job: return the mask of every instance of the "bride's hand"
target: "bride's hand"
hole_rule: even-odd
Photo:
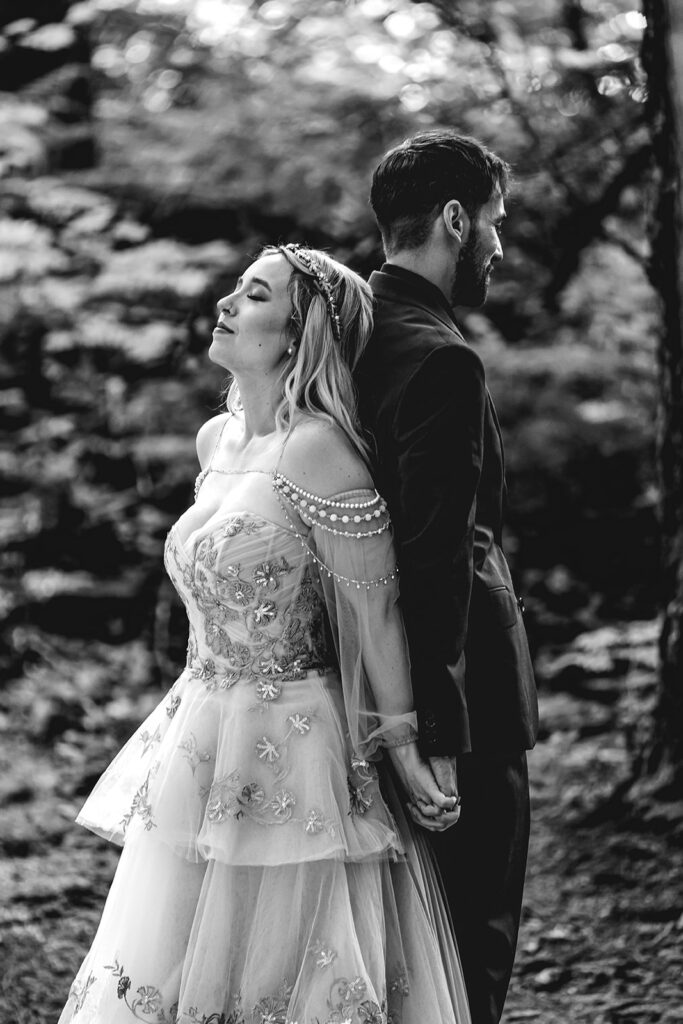
[[[447,796],[442,793],[427,762],[420,756],[416,742],[386,749],[389,757],[408,799],[408,809],[414,821],[426,829],[441,832],[457,822],[460,814],[460,805],[458,796]]]

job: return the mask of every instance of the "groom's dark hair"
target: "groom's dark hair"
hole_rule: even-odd
[[[459,199],[470,218],[474,217],[498,189],[504,197],[507,193],[510,174],[509,165],[472,137],[461,135],[450,129],[438,129],[414,135],[386,153],[373,174],[370,202],[381,232],[386,254],[405,249],[415,249],[427,242],[435,217],[450,199]]]

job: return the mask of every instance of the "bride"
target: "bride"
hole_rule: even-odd
[[[459,960],[432,859],[410,816],[438,830],[458,820],[456,799],[442,794],[418,751],[406,645],[397,604],[398,586],[386,506],[372,485],[357,424],[350,373],[371,334],[371,293],[362,279],[321,252],[291,245],[266,248],[219,306],[209,357],[232,374],[226,412],[203,424],[196,441],[201,465],[193,504],[172,527],[165,546],[165,566],[186,607],[189,621],[187,664],[169,692],[107,768],[76,820],[124,847],[96,937],[73,984],[59,1024],[117,1024],[136,1020],[159,1024],[470,1024]]]

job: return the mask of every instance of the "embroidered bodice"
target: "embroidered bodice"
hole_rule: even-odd
[[[410,701],[407,650],[397,607],[397,574],[386,505],[375,490],[363,489],[325,497],[309,493],[276,470],[266,475],[270,500],[275,496],[282,520],[278,522],[255,507],[213,516],[207,529],[199,528],[183,542],[177,523],[168,535],[165,551],[165,567],[186,608],[190,624],[186,671],[208,690],[228,690],[237,685],[252,687],[254,706],[264,709],[278,700],[284,685],[313,671],[322,675],[333,670],[340,674],[352,744],[362,756],[372,756],[378,746],[405,742],[416,737],[414,712],[381,714],[377,696],[403,686]],[[204,469],[197,479],[196,494],[209,473]]]
[[[255,703],[267,704],[277,699],[284,683],[314,669],[321,673],[335,666],[335,656],[326,622],[323,596],[318,574],[313,572],[296,533],[250,512],[230,513],[190,550],[186,549],[174,528],[168,536],[164,564],[186,608],[190,625],[187,668],[207,689],[228,689],[239,683],[253,686]]]

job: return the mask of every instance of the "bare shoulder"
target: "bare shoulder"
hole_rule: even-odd
[[[327,497],[348,490],[372,487],[372,479],[367,467],[342,429],[328,421],[308,417],[299,422],[293,429],[286,445],[279,471],[299,486],[314,494]]]
[[[206,421],[199,429],[196,439],[196,446],[199,462],[202,469],[207,466],[224,425],[231,415],[226,412],[217,415]]]

